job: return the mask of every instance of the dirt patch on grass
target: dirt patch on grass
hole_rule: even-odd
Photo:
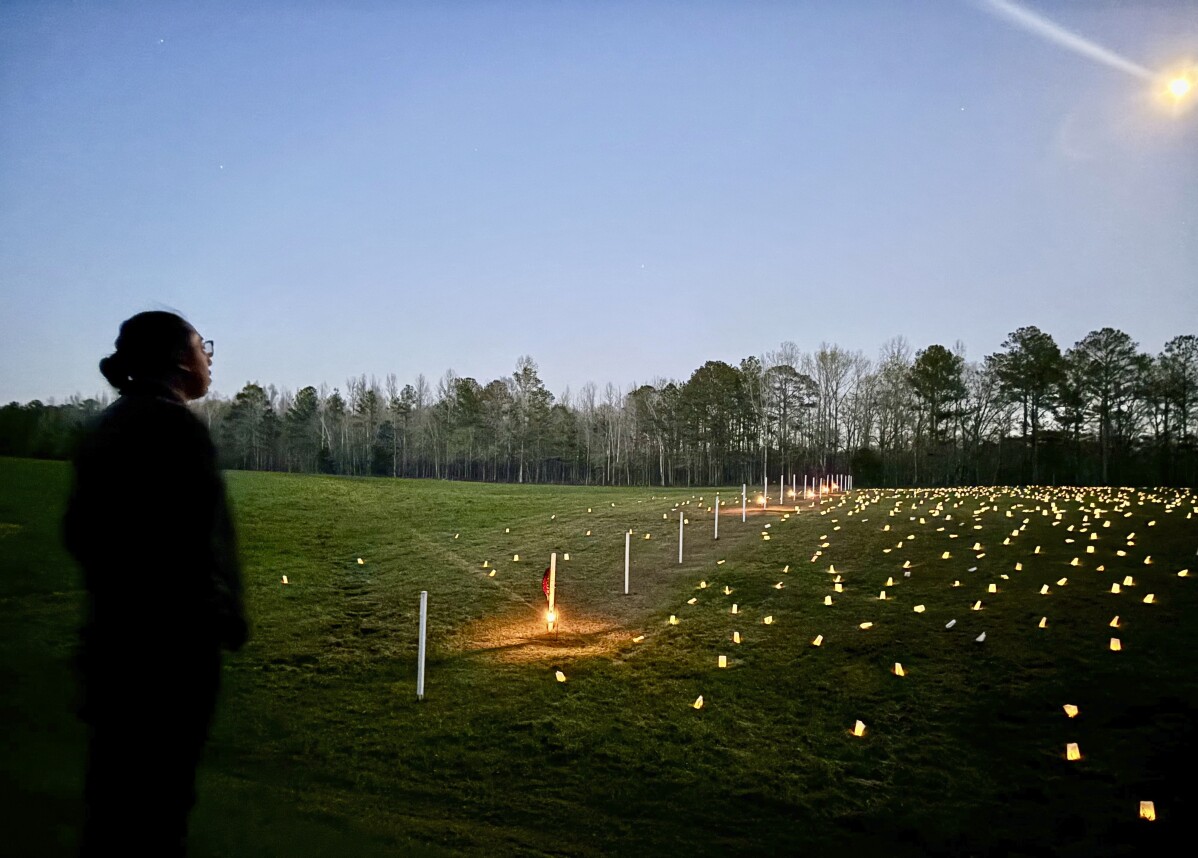
[[[631,632],[611,617],[564,616],[554,632],[547,631],[543,616],[536,620],[508,617],[486,617],[465,628],[454,643],[462,655],[491,657],[507,663],[525,663],[606,654],[629,641]]]

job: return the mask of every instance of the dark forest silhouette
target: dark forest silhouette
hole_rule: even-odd
[[[421,477],[488,481],[666,485],[757,484],[767,475],[854,473],[855,485],[1044,484],[1198,485],[1195,402],[1198,391],[1198,336],[1175,336],[1157,356],[1142,353],[1128,334],[1112,328],[1097,329],[1063,352],[1050,335],[1033,326],[1010,333],[1000,351],[972,364],[956,349],[936,344],[915,352],[900,337],[886,344],[875,361],[831,344],[805,354],[793,343],[735,365],[709,360],[684,382],[662,380],[625,389],[588,384],[557,399],[544,387],[533,359],[521,356],[512,375],[484,383],[449,372],[432,386],[423,376],[401,386],[393,374],[381,382],[363,375],[335,389],[308,387],[292,392],[250,382],[231,399],[210,398],[192,405],[208,423],[226,468],[334,474]],[[12,403],[0,409],[0,455],[66,458],[84,422],[103,410],[108,400],[75,397],[64,404]]]

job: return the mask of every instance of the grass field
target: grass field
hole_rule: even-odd
[[[226,662],[222,703],[200,777],[191,848],[198,856],[738,854],[1150,855],[1179,840],[1195,807],[1198,621],[1198,497],[1173,491],[1063,490],[866,491],[740,518],[739,507],[721,512],[719,542],[712,541],[712,491],[490,485],[230,473],[228,481],[240,530],[252,641]],[[70,477],[65,464],[0,459],[0,729],[0,800],[6,823],[0,850],[21,855],[71,855],[79,819],[84,735],[72,713],[71,657],[82,604],[78,573],[58,542],[58,524]],[[430,592],[427,700],[415,701],[418,596]],[[558,634],[546,633],[540,573],[558,551]],[[632,529],[632,594],[623,596],[623,533]],[[677,563],[678,509],[689,518],[684,564]],[[1156,822],[1137,819],[1142,800],[1155,802]],[[1082,759],[1066,761],[1069,742],[1078,743]]]

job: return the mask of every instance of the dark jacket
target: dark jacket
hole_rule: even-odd
[[[175,393],[165,386],[143,384],[121,396],[89,428],[74,457],[75,481],[64,523],[66,545],[83,569],[89,600],[82,645],[85,666],[90,652],[107,658],[114,649],[155,647],[182,653],[241,648],[247,633],[235,536],[214,448],[206,427]]]

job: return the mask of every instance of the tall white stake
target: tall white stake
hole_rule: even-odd
[[[555,605],[556,569],[556,560],[557,556],[556,552],[551,552],[551,558],[548,600],[549,608],[548,606],[547,622],[549,631],[553,630],[556,622]]]
[[[747,493],[747,484],[742,484],[742,524],[746,521]]]
[[[418,655],[417,697],[420,702],[424,699],[425,673],[427,626],[428,591],[421,591],[420,598],[419,632]]]
[[[626,530],[625,535],[624,568],[624,594],[628,596],[629,592],[630,564],[630,543],[631,533]]]
[[[720,504],[719,495],[717,492],[715,503],[714,532],[714,539],[718,541],[718,532],[719,516]]]
[[[679,537],[678,560],[680,565],[683,561],[683,544],[684,522],[684,515],[682,511],[679,512]]]
[[[767,504],[768,492],[768,477],[763,477],[763,493],[762,504],[764,510]]]

